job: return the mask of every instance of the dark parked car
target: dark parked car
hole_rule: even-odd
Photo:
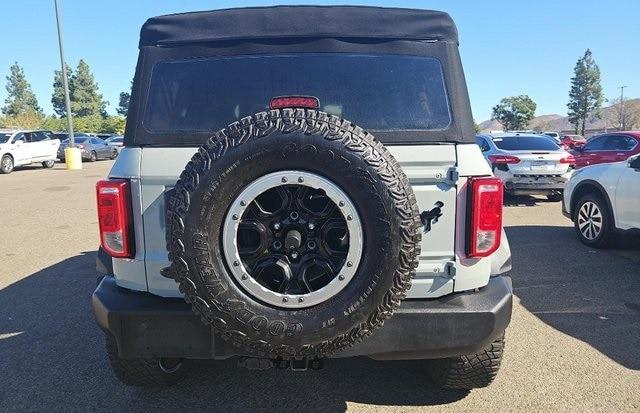
[[[117,149],[109,145],[102,139],[95,137],[75,136],[75,146],[81,149],[82,159],[93,162],[100,159],[113,159],[117,157],[118,153]],[[65,139],[61,144],[58,150],[58,158],[63,162],[65,158],[64,151],[69,145],[69,140]]]

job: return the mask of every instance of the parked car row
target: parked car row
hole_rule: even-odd
[[[568,150],[560,137],[549,133],[539,134],[511,132],[476,136],[476,141],[496,176],[502,179],[505,193],[514,195],[531,194],[543,194],[553,201],[562,201],[562,213],[573,221],[577,237],[585,244],[592,247],[606,247],[613,241],[615,233],[640,232],[640,130],[600,134],[591,138],[583,144],[579,143]],[[575,142],[581,142],[579,135],[566,135]]]
[[[81,136],[79,137],[74,137],[75,146],[81,150],[81,156],[83,160],[94,162],[101,159],[115,159],[119,152],[116,147],[111,145],[103,139],[95,137],[87,137]],[[57,157],[62,161],[66,160],[64,152],[69,144],[68,138],[61,143],[57,152]]]
[[[542,135],[552,138],[554,142],[564,149],[568,150],[576,148],[581,146],[585,144],[586,140],[583,136],[579,135],[567,134],[562,136],[556,132],[543,132]]]
[[[53,168],[56,159],[65,160],[64,149],[69,145],[68,133],[56,133],[44,130],[6,130],[0,130],[0,173],[5,174],[11,173],[15,167],[37,163],[41,163],[46,168]],[[98,137],[83,133],[76,133],[74,137],[75,144],[81,151],[83,160],[94,161],[101,159],[114,159],[118,154],[122,146],[123,136],[110,136],[106,141]]]

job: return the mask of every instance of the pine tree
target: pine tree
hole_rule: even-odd
[[[602,87],[600,83],[600,71],[598,66],[593,58],[591,50],[587,49],[584,55],[577,62],[574,69],[574,76],[571,80],[571,87],[569,92],[568,115],[569,122],[574,125],[576,133],[580,132],[584,137],[587,120],[592,117],[600,118],[603,99],[603,94]]]
[[[66,115],[66,111],[64,89],[62,74],[62,70],[55,70],[54,73],[53,92],[51,100],[53,107],[54,112],[61,117]],[[71,83],[70,79],[72,75],[72,71],[70,67],[66,64],[67,80],[68,87],[70,87]]]
[[[116,111],[119,115],[127,117],[129,105],[130,99],[130,92],[121,92],[119,96],[119,106],[116,110]],[[133,86],[133,80],[131,83],[131,89]]]
[[[16,116],[31,112],[41,115],[42,111],[38,104],[37,99],[26,79],[23,68],[16,62],[10,68],[10,74],[6,77],[7,81],[6,89],[9,96],[5,100],[5,105],[2,109],[2,113],[9,116]]]
[[[88,65],[84,60],[80,60],[74,74],[71,77],[70,96],[71,94],[71,108],[73,115],[81,117],[85,116],[100,115],[104,117],[107,115],[105,110],[107,102],[102,99],[102,95],[99,92],[99,88]]]

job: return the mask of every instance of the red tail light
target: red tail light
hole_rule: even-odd
[[[300,108],[315,109],[319,108],[319,99],[315,97],[311,96],[283,96],[279,97],[271,98],[270,105],[270,109],[291,108],[295,107]]]
[[[492,164],[516,164],[521,162],[521,161],[518,157],[514,156],[506,155],[489,155],[488,159],[489,158]]]
[[[100,233],[101,245],[106,252],[113,257],[122,258],[129,258],[133,257],[133,248],[132,227],[130,207],[130,190],[128,181],[121,179],[114,179],[100,181],[96,184],[98,219]]]
[[[569,155],[565,157],[559,160],[561,161],[558,161],[562,164],[575,164],[576,162],[576,160],[574,156],[573,155]]]
[[[485,257],[490,255],[497,250],[501,242],[503,207],[503,183],[499,178],[491,177],[469,178],[470,212],[470,220],[471,222],[467,253],[469,257]]]

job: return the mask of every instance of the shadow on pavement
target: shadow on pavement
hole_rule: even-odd
[[[505,193],[504,196],[504,200],[503,204],[507,207],[531,207],[546,203],[555,203],[555,201],[550,201],[545,197],[537,197],[526,195],[518,195],[520,196],[509,195]]]
[[[96,284],[94,252],[87,252],[55,264],[0,290],[0,370],[3,384],[0,388],[0,410],[28,411],[147,410],[163,410],[271,411],[292,410],[345,411],[348,402],[397,406],[415,406],[447,404],[464,398],[467,393],[438,390],[429,382],[424,364],[419,362],[377,362],[367,359],[328,360],[324,370],[299,373],[279,370],[252,371],[236,368],[235,361],[191,363],[193,369],[186,381],[167,389],[140,390],[121,385],[113,376],[106,358],[103,335],[95,324],[90,306],[90,297]]]
[[[514,269],[511,273],[515,294],[525,308],[552,327],[589,344],[618,363],[628,368],[640,370],[640,313],[640,241],[635,237],[620,237],[617,250],[597,250],[589,248],[578,241],[572,227],[537,226],[515,226],[506,228],[512,251]]]

